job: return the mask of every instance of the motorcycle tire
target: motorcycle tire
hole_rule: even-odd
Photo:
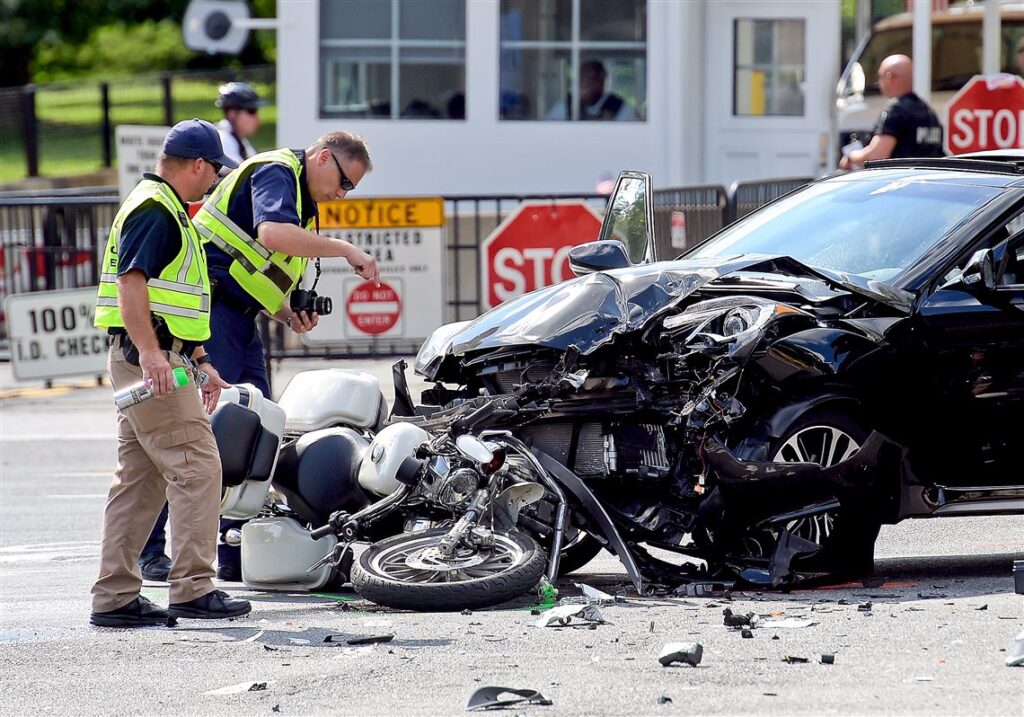
[[[458,571],[465,577],[445,582],[422,582],[401,578],[389,570],[411,577],[429,579],[431,571],[412,568],[402,559],[414,558],[433,546],[449,531],[446,527],[395,536],[373,544],[360,554],[353,563],[351,578],[354,589],[361,597],[388,607],[420,611],[453,611],[494,606],[533,591],[543,574],[547,563],[546,553],[533,538],[520,532],[494,533],[501,552],[513,559],[513,563],[490,575],[474,576],[468,572]],[[486,570],[469,565],[468,570],[479,573]],[[446,571],[435,571],[436,577]]]

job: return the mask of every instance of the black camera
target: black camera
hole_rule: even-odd
[[[319,296],[315,291],[309,290],[295,289],[290,296],[290,307],[293,312],[304,311],[308,313],[314,312],[322,316],[331,314],[333,308],[333,303],[331,298],[326,296]]]

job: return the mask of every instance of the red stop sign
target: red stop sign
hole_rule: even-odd
[[[346,311],[350,321],[357,330],[370,335],[377,335],[385,333],[396,325],[401,314],[401,301],[397,292],[388,283],[380,282],[379,287],[376,282],[366,281],[356,286],[349,296],[346,303]]]
[[[944,149],[951,154],[959,154],[987,150],[1015,148],[1024,148],[1024,79],[1014,75],[1001,74],[988,76],[975,76],[953,97],[947,107],[947,129]]]
[[[585,202],[548,203],[524,203],[484,240],[481,251],[483,294],[484,308],[491,308],[507,300],[545,286],[563,281],[573,276],[568,264],[568,252],[574,246],[598,239],[602,220]]]

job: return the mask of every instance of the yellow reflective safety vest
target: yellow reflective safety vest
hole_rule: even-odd
[[[235,193],[242,188],[247,178],[261,165],[279,163],[288,166],[295,175],[296,187],[296,206],[298,217],[302,217],[301,159],[291,150],[284,148],[258,154],[245,161],[221,182],[193,219],[204,244],[211,243],[233,259],[228,272],[243,289],[261,304],[271,314],[278,312],[284,305],[286,298],[302,278],[308,263],[306,257],[296,257],[270,250],[256,237],[248,235],[228,216],[228,208]],[[307,221],[306,229],[312,229],[316,218]]]
[[[151,313],[163,318],[171,334],[177,338],[187,341],[204,341],[210,337],[210,285],[205,254],[198,235],[188,217],[186,210],[171,187],[165,183],[144,178],[131,192],[119,209],[113,221],[102,262],[94,325],[98,328],[125,327],[118,305],[117,279],[121,230],[127,218],[147,200],[155,200],[171,214],[181,231],[181,247],[177,255],[158,275],[147,280],[147,289]]]

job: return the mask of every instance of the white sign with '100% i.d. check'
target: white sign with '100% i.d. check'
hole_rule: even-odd
[[[4,303],[10,340],[10,352],[14,376],[19,380],[52,378],[79,375],[101,375],[105,372],[108,338],[106,331],[93,326],[97,287],[61,291],[34,292],[9,296]]]

